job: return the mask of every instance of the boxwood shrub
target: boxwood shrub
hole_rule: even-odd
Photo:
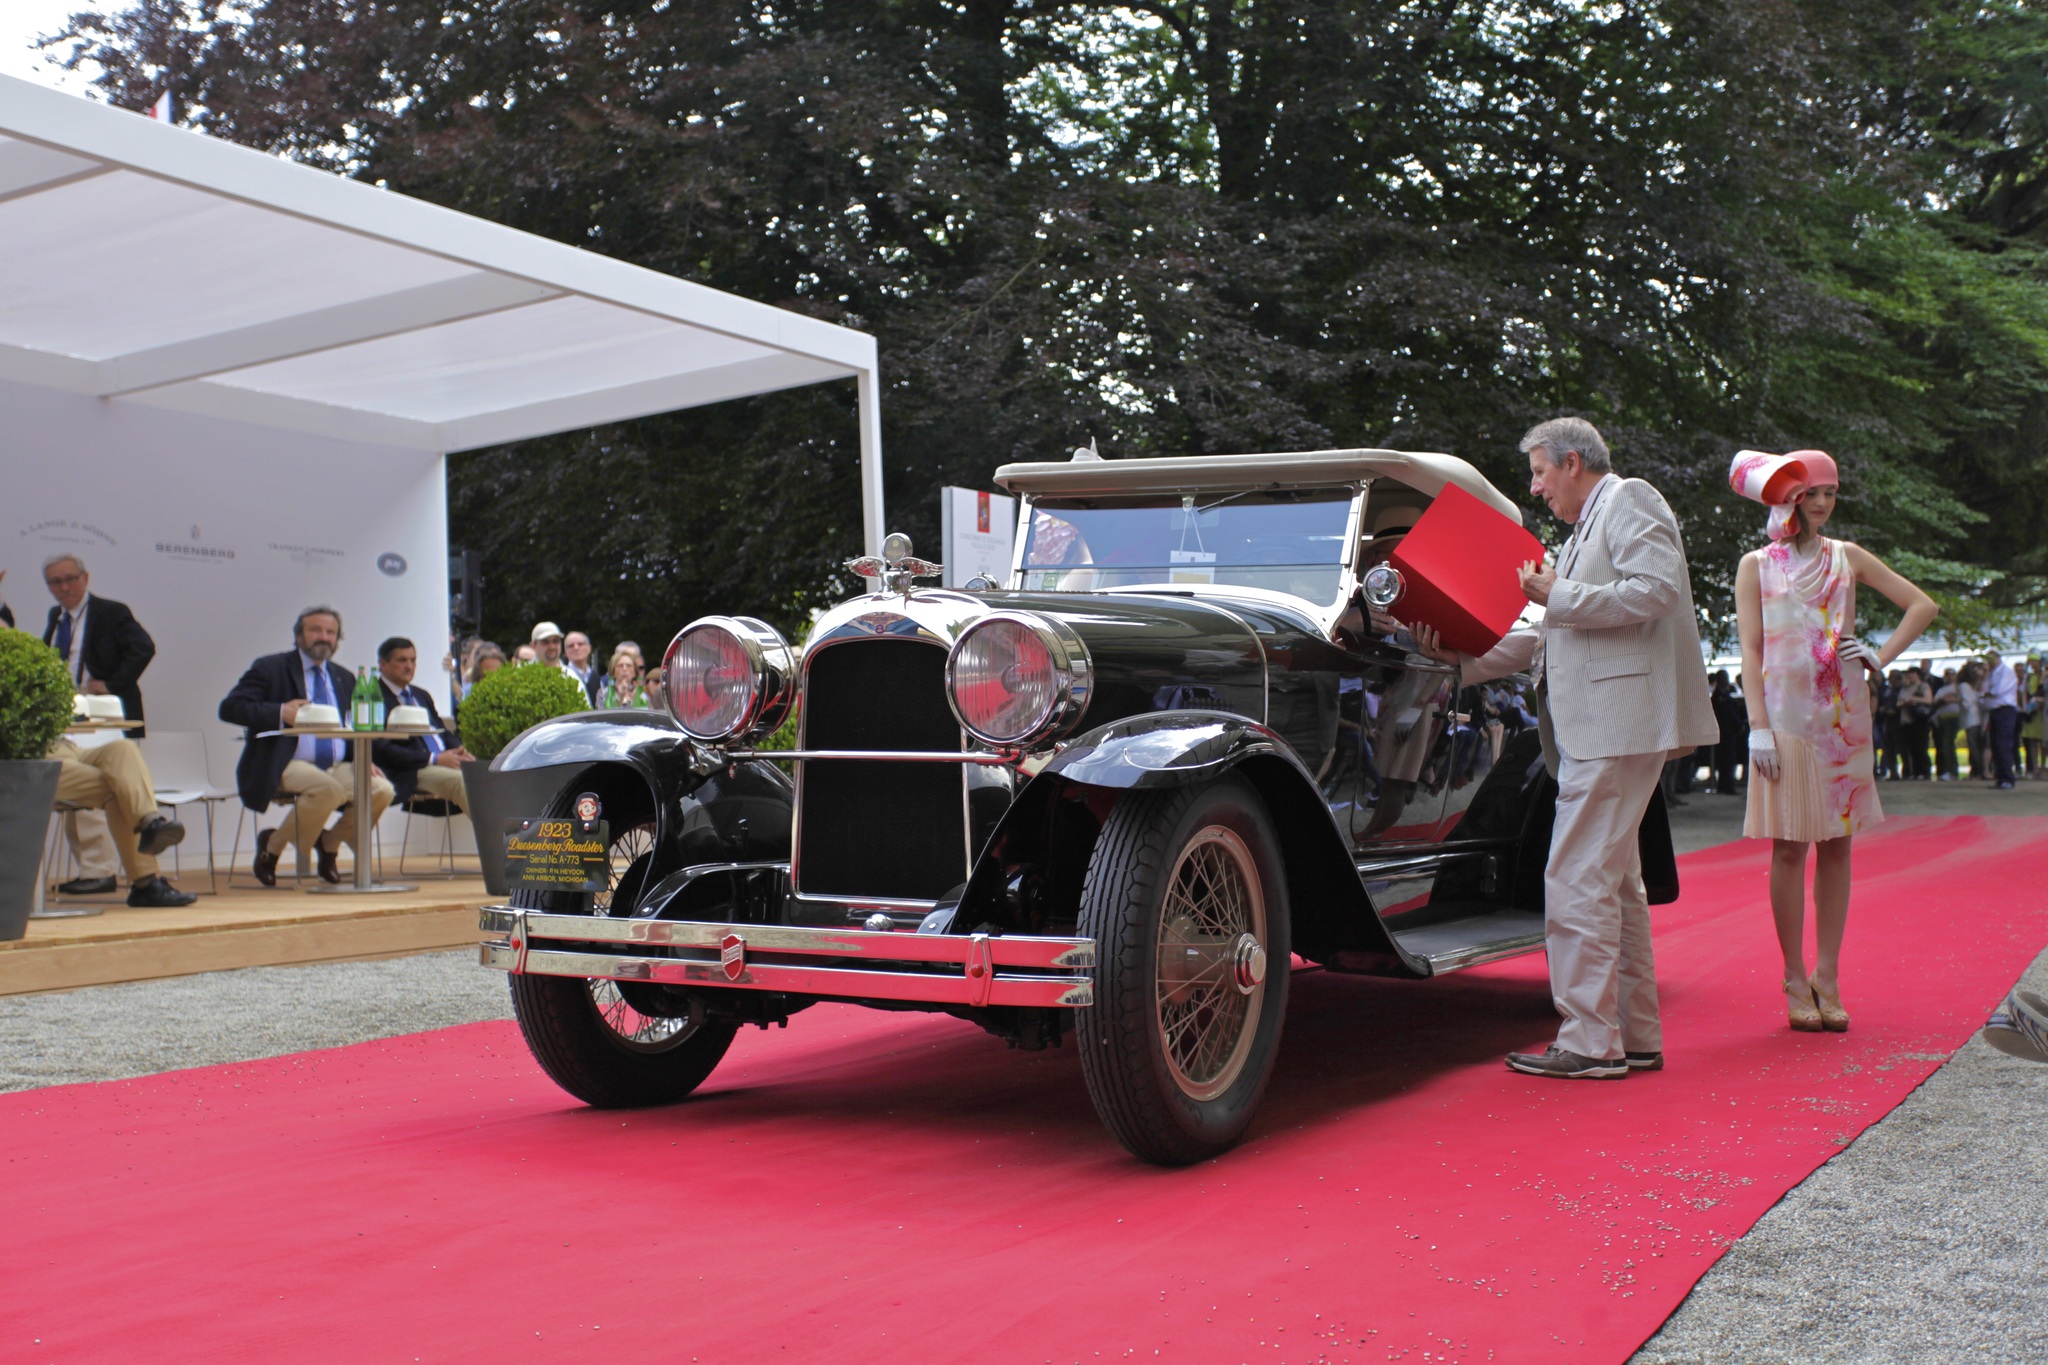
[[[525,730],[549,719],[589,708],[583,687],[554,666],[539,663],[504,666],[482,677],[463,700],[458,723],[463,747],[478,760],[491,760]]]
[[[72,716],[74,689],[68,670],[58,652],[25,632],[0,627],[0,760],[44,760]]]

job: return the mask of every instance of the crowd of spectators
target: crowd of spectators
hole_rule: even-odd
[[[640,643],[625,639],[614,645],[602,669],[597,666],[598,655],[589,636],[581,631],[564,632],[554,621],[541,621],[534,626],[527,641],[517,646],[510,659],[500,643],[474,636],[464,639],[456,652],[444,660],[458,723],[462,700],[481,678],[507,665],[537,664],[557,668],[580,686],[594,709],[657,708],[662,705],[659,667],[650,668]]]

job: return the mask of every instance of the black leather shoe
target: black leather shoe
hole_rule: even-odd
[[[105,894],[115,891],[117,886],[116,878],[112,876],[98,878],[82,877],[61,884],[56,888],[61,895],[82,895]]]
[[[259,830],[256,839],[256,851],[252,867],[253,874],[259,883],[266,887],[275,887],[277,883],[276,871],[280,857],[267,847],[271,838],[276,832],[275,828]]]
[[[197,898],[195,894],[180,892],[165,878],[158,876],[133,884],[127,898],[127,906],[139,908],[174,908],[192,904]]]
[[[322,845],[316,845],[317,855],[317,871],[320,878],[330,884],[339,884],[341,878],[338,869],[337,852]]]
[[[1624,1059],[1630,1071],[1661,1071],[1664,1067],[1664,1053],[1660,1052],[1625,1052]]]
[[[1510,1068],[1525,1074],[1555,1078],[1576,1079],[1617,1079],[1626,1077],[1630,1069],[1624,1057],[1606,1060],[1588,1058],[1552,1045],[1542,1053],[1509,1053],[1505,1061]]]
[[[148,855],[153,855],[181,843],[185,837],[185,827],[179,822],[159,815],[154,817],[138,832],[137,841],[138,852]]]

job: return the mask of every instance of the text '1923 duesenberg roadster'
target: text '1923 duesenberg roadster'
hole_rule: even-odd
[[[496,770],[556,768],[562,781],[544,819],[602,816],[605,855],[586,890],[524,890],[481,912],[483,964],[509,972],[516,1015],[536,1060],[569,1093],[597,1107],[672,1103],[705,1081],[742,1024],[774,1024],[821,1000],[952,1013],[1029,1050],[1075,1040],[1094,1107],[1116,1138],[1142,1159],[1177,1165],[1219,1154],[1243,1136],[1273,1069],[1296,958],[1336,971],[1423,978],[1542,948],[1542,878],[1556,795],[1515,681],[1491,694],[1461,686],[1457,670],[1422,654],[1377,608],[1389,547],[1450,484],[1519,522],[1519,511],[1464,461],[1444,455],[1352,449],[1288,454],[1010,464],[995,479],[1022,499],[1009,581],[945,590],[915,583],[938,572],[899,538],[851,568],[880,587],[820,616],[800,653],[758,619],[708,616],[679,632],[664,658],[668,718],[644,711],[587,712],[530,729],[494,761]],[[1653,902],[1675,896],[1675,868],[1660,804],[1643,829],[1644,878]],[[757,749],[797,706],[796,750]]]

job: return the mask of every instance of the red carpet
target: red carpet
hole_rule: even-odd
[[[1071,1051],[1022,1055],[955,1021],[821,1006],[774,1033],[749,1032],[695,1102],[623,1117],[580,1109],[539,1076],[510,1025],[486,1025],[271,1061],[0,1097],[1,1360],[1095,1361],[1619,1361],[1654,1331],[1720,1251],[1786,1190],[1891,1108],[1970,1034],[2048,938],[2047,832],[2033,820],[1900,820],[1860,843],[1847,979],[1855,1032],[1811,1037],[1785,1031],[1763,888],[1764,845],[1730,845],[1685,858],[1686,897],[1656,912],[1671,1069],[1619,1083],[1551,1083],[1506,1073],[1499,1055],[1550,1036],[1540,956],[1425,984],[1302,974],[1279,1073],[1252,1141],[1223,1160],[1176,1173],[1133,1163],[1097,1127]]]

